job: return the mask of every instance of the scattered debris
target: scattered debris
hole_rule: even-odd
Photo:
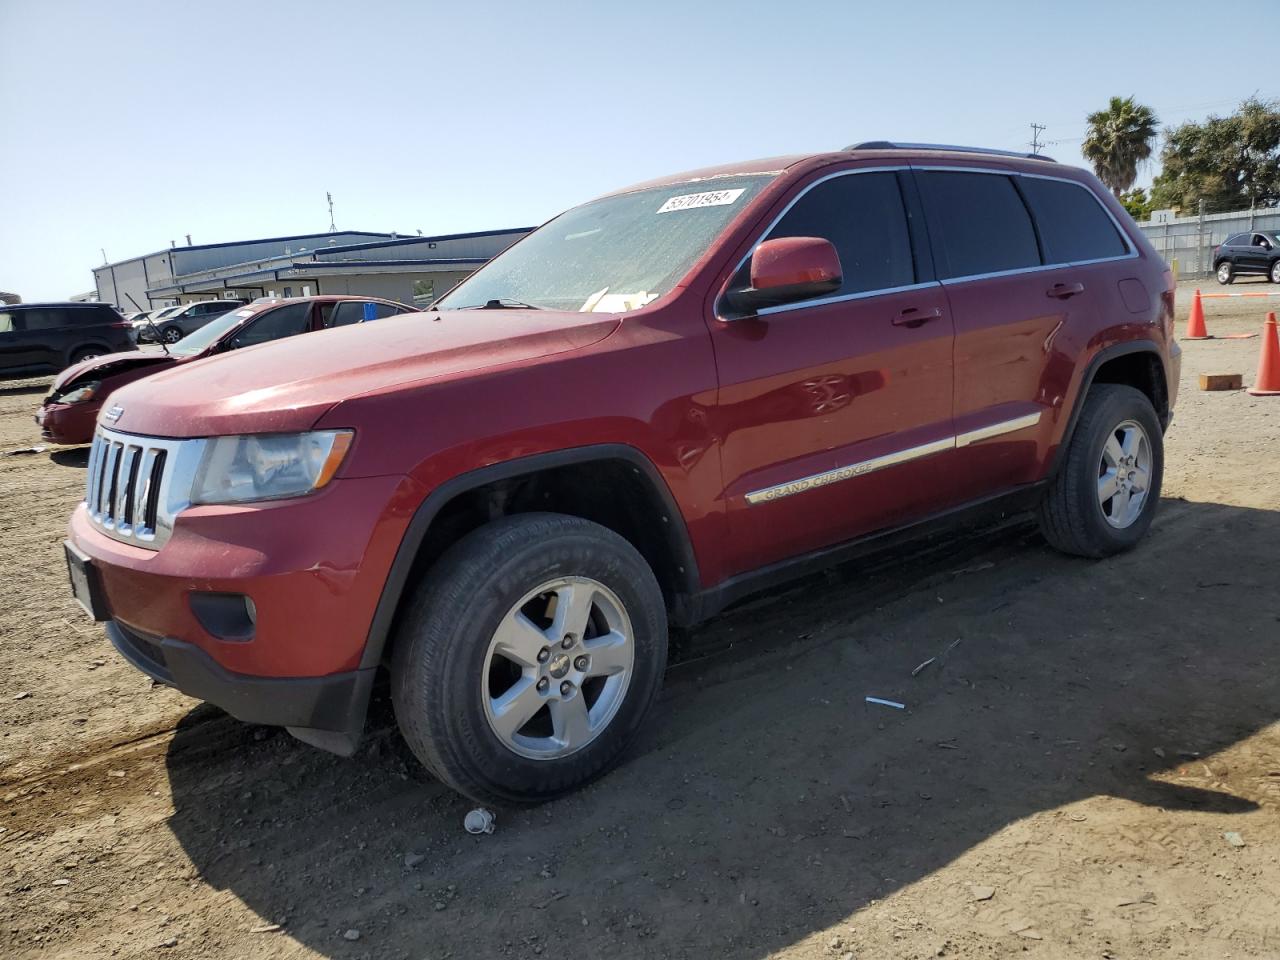
[[[984,561],[974,565],[956,570],[951,573],[952,576],[959,576],[984,571],[995,567],[995,563],[991,561]]]
[[[18,701],[29,698],[32,695],[28,692],[24,691],[17,694],[14,698],[15,701]]]
[[[1087,816],[1083,814],[1076,813],[1068,814],[1068,818],[1074,822],[1084,822],[1087,820]]]
[[[1128,897],[1119,901],[1116,905],[1119,907],[1131,906],[1143,904],[1155,905],[1156,901],[1154,892],[1146,891],[1133,896]]]
[[[115,778],[123,778],[126,776],[125,771],[121,770],[108,770],[108,776]]]
[[[412,869],[425,861],[425,855],[410,852],[405,854],[403,861],[405,867]]]
[[[915,677],[931,664],[935,662],[937,658],[935,657],[930,657],[915,667],[911,672],[911,676]]]
[[[158,944],[159,947],[164,948],[170,948],[175,947],[178,943],[178,939],[175,937],[171,937]]]
[[[899,702],[868,696],[864,698],[866,703],[876,704],[902,710],[905,709],[905,704]]]
[[[975,885],[971,884],[968,888],[971,900],[976,902],[989,900],[994,896],[995,890],[992,886]]]
[[[532,908],[540,910],[544,909],[552,903],[566,898],[569,894],[562,892],[555,892],[549,897],[542,901],[531,904]]]
[[[346,930],[343,934],[343,938],[349,941],[355,941],[359,940],[361,935],[358,929],[351,928]]]
[[[54,880],[52,883],[53,886],[64,886],[69,885],[71,881],[69,879],[61,878],[63,879]]]
[[[467,814],[464,820],[464,827],[470,834],[493,834],[495,827],[495,815],[486,808],[475,808]]]
[[[935,745],[939,748],[953,750],[958,749],[958,745],[949,741],[940,741]]]
[[[45,452],[47,448],[45,445],[36,445],[30,447],[14,449],[6,451],[2,454],[8,456],[37,454]]]
[[[276,923],[272,923],[251,928],[250,932],[257,934],[275,932],[282,930],[282,924]]]
[[[1158,758],[1163,759],[1166,757],[1165,751],[1160,747],[1153,748],[1153,752]]]
[[[1199,377],[1199,390],[1204,391],[1225,391],[1242,389],[1242,374],[1235,373],[1207,374],[1201,373]]]
[[[1232,846],[1238,848],[1246,847],[1246,842],[1240,833],[1235,831],[1228,831],[1223,834],[1224,839]]]

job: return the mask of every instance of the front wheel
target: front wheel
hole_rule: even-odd
[[[1218,282],[1223,285],[1229,284],[1233,282],[1235,277],[1233,266],[1230,261],[1224,261],[1217,266],[1216,273],[1216,277]]]
[[[170,325],[162,329],[161,333],[161,337],[164,343],[171,345],[177,343],[183,336],[183,332],[179,327]]]
[[[1039,507],[1040,530],[1051,545],[1068,554],[1099,558],[1132,548],[1144,536],[1152,521],[1161,490],[1163,463],[1162,429],[1149,397],[1131,386],[1114,384],[1099,384],[1091,387],[1059,468]]]
[[[1280,260],[1277,260],[1272,263],[1269,273],[1270,282],[1277,284],[1280,284]]]
[[[408,745],[429,770],[450,786],[475,800],[499,804],[535,804],[570,791],[604,773],[616,762],[641,725],[659,690],[668,650],[664,599],[651,568],[629,542],[606,528],[579,518],[555,514],[524,514],[499,519],[469,534],[439,558],[414,596],[397,635],[392,660],[392,697],[398,724]]]

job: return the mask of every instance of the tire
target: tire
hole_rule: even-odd
[[[1220,284],[1225,285],[1233,283],[1235,279],[1235,272],[1233,263],[1230,261],[1223,261],[1215,267],[1215,272],[1217,280]]]
[[[1090,388],[1079,419],[1059,467],[1039,507],[1040,528],[1047,541],[1058,550],[1076,556],[1100,558],[1133,548],[1150,527],[1158,504],[1162,482],[1163,460],[1162,430],[1154,408],[1146,395],[1131,386],[1099,383]],[[1123,470],[1113,467],[1116,450],[1128,456],[1129,438],[1141,434],[1141,439],[1132,444],[1137,459]],[[1102,499],[1107,489],[1116,489],[1115,498]],[[1146,446],[1145,460],[1141,452],[1143,441]]]
[[[91,347],[82,347],[72,354],[68,367],[73,366],[81,362],[104,355],[104,350],[99,347],[89,346]]]
[[[1272,262],[1269,273],[1269,279],[1271,283],[1280,284],[1280,259]]]
[[[666,604],[652,569],[629,542],[601,525],[566,515],[533,512],[499,519],[473,532],[445,552],[414,593],[395,636],[391,672],[392,699],[401,733],[414,754],[443,782],[477,802],[510,805],[536,804],[575,790],[610,769],[633,739],[658,694],[667,658]],[[586,610],[590,617],[570,650],[554,643],[561,630],[572,631],[575,610]],[[563,602],[565,617],[571,622],[563,627],[554,615],[564,596],[589,602]],[[629,631],[630,667],[620,666],[627,654],[620,639]],[[528,713],[530,703],[538,705],[526,723],[513,719]],[[497,719],[497,714],[509,702],[508,723]],[[519,659],[508,659],[505,651],[519,645]]]
[[[173,345],[183,338],[183,333],[180,327],[172,325],[167,325],[161,331],[161,338],[165,344]]]

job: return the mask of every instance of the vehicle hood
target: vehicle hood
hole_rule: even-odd
[[[305,431],[336,403],[375,391],[471,373],[579,349],[607,337],[621,322],[617,315],[533,310],[466,310],[415,313],[298,336],[189,363],[148,377],[113,394],[113,405],[122,409],[112,428],[145,435],[179,438],[244,433]]]
[[[54,380],[51,387],[51,392],[62,392],[75,384],[96,380],[145,367],[155,367],[173,364],[176,358],[160,353],[153,353],[134,350],[103,355],[75,364],[61,372]]]

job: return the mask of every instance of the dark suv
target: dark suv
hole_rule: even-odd
[[[132,325],[111,305],[96,303],[46,303],[42,304],[0,304],[0,378],[19,378],[54,374],[73,364],[105,354],[136,349],[130,333]]]
[[[491,802],[536,802],[581,785],[613,765],[642,724],[663,680],[670,624],[694,625],[757,590],[978,510],[1036,510],[1047,541],[1069,554],[1097,558],[1135,547],[1149,527],[1160,496],[1164,435],[1177,394],[1180,352],[1173,336],[1173,275],[1116,200],[1091,174],[1038,157],[878,142],[827,153],[741,163],[649,181],[573,208],[509,248],[425,312],[248,348],[157,373],[117,390],[97,420],[84,502],[73,513],[66,553],[73,591],[125,657],[146,674],[252,722],[283,725],[303,741],[346,754],[359,744],[375,675],[386,669],[400,731],[423,763],[460,792]]]
[[[1280,284],[1280,232],[1254,232],[1231,235],[1222,245],[1214,249],[1214,268],[1219,284],[1231,284],[1237,276],[1250,275],[1263,275],[1273,283]]]

